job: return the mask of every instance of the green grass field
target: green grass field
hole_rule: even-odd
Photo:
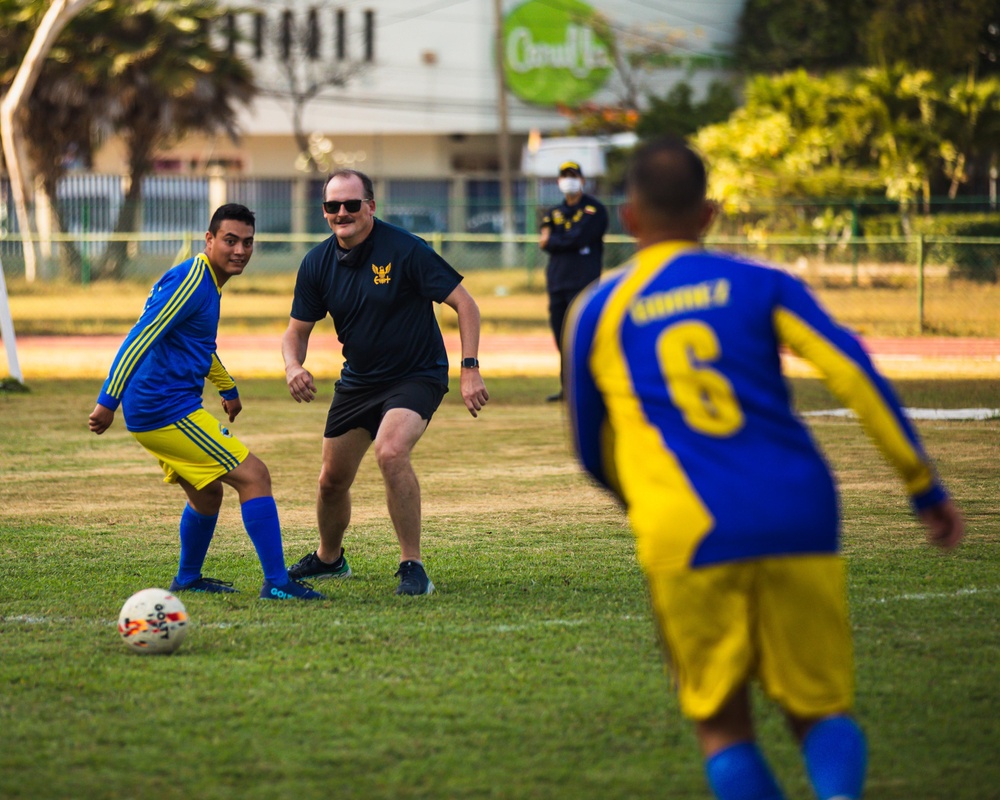
[[[478,421],[470,418],[453,390],[414,454],[424,496],[424,557],[438,592],[427,598],[394,597],[397,551],[373,458],[362,464],[346,546],[356,577],[322,587],[333,599],[309,605],[258,601],[259,565],[240,523],[237,499],[229,490],[205,573],[236,582],[240,595],[184,597],[193,625],[181,649],[171,657],[134,655],[120,640],[115,625],[122,602],[139,588],[168,585],[176,566],[181,491],[161,484],[157,467],[118,423],[100,438],[85,429],[100,381],[33,382],[31,393],[0,395],[0,796],[4,798],[523,798],[706,798],[694,737],[678,713],[662,667],[631,535],[620,510],[581,475],[570,456],[562,407],[541,403],[551,378],[492,379],[492,402]],[[841,478],[858,666],[858,712],[871,741],[869,799],[995,799],[1000,781],[996,750],[1000,501],[1000,421],[920,423],[921,431],[969,520],[968,542],[950,557],[931,551],[908,512],[900,486],[853,421],[819,417],[810,423]],[[278,379],[242,383],[245,410],[233,428],[271,467],[289,563],[315,547],[313,500],[325,403],[297,406]],[[996,405],[995,381],[899,383],[908,406]],[[772,708],[761,701],[763,744],[791,798],[811,797],[796,751]],[[795,393],[802,409],[830,408],[833,401],[815,381],[797,380]]]

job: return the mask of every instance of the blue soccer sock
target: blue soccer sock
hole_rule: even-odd
[[[257,552],[266,580],[277,586],[284,586],[289,580],[284,561],[279,519],[275,501],[271,496],[253,498],[242,504],[241,511],[244,525]]]
[[[218,515],[210,516],[201,514],[189,505],[185,505],[180,522],[180,554],[178,572],[176,578],[178,583],[185,585],[201,577],[201,570],[216,527]]]
[[[810,781],[819,800],[828,800],[832,798],[849,798],[856,800],[862,796],[867,764],[867,751],[865,737],[859,726],[852,718],[845,716],[836,716],[824,719],[814,725],[803,741],[802,751]]]
[[[783,800],[784,796],[760,750],[754,742],[742,742],[719,751],[706,760],[705,769],[709,784],[717,800]]]

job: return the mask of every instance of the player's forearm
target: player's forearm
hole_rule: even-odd
[[[924,451],[916,431],[907,419],[905,413],[887,380],[877,371],[861,344],[853,335],[837,326],[818,306],[802,306],[797,312],[779,307],[774,316],[779,340],[789,346],[792,351],[815,366],[828,389],[846,406],[856,413],[863,427],[889,464],[893,466],[904,482],[914,507],[919,509],[940,502],[945,496],[930,460]]]
[[[302,368],[306,359],[308,348],[308,334],[304,335],[299,331],[289,328],[282,337],[282,355],[286,372],[292,368]]]
[[[481,326],[480,312],[478,306],[471,296],[467,296],[466,300],[456,306],[457,317],[463,358],[470,357],[478,358]]]
[[[207,377],[225,399],[232,399],[238,397],[238,392],[235,380],[226,369],[216,353],[213,353],[211,366]]]

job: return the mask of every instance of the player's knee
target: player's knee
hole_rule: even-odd
[[[318,484],[318,490],[321,497],[325,499],[336,498],[349,490],[353,480],[353,476],[346,475],[342,472],[324,465],[320,473]]]
[[[383,473],[395,471],[402,468],[408,468],[410,456],[409,448],[392,440],[376,441],[375,452],[378,465]]]
[[[188,492],[188,501],[193,509],[204,516],[216,516],[220,511],[224,496],[224,491],[222,483],[215,481],[198,490],[192,490]]]
[[[241,484],[253,490],[256,495],[271,495],[271,479],[269,471],[265,463],[254,455],[250,453],[237,469],[230,474],[234,484]]]

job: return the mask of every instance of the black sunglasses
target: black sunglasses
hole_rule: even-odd
[[[353,199],[341,202],[337,201],[324,201],[322,204],[325,212],[329,214],[336,214],[342,206],[349,213],[357,213],[361,208],[364,200],[360,199]]]

